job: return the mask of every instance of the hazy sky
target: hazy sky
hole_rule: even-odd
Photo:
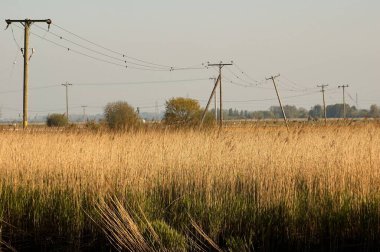
[[[374,103],[380,104],[379,70],[380,62],[380,1],[376,0],[261,0],[209,0],[115,1],[86,0],[44,1],[0,0],[0,16],[2,27],[6,27],[5,19],[20,19],[27,18],[40,19],[51,18],[53,23],[100,45],[142,60],[170,66],[200,66],[204,62],[234,61],[237,65],[224,70],[223,95],[226,102],[224,108],[233,108],[254,110],[265,109],[277,104],[276,100],[256,101],[276,98],[272,82],[262,82],[268,75],[280,73],[279,84],[281,94],[284,98],[284,103],[309,108],[313,105],[321,102],[321,95],[315,87],[320,84],[329,84],[331,89],[326,96],[328,104],[341,102],[342,97],[341,90],[336,89],[338,85],[349,84],[347,102],[353,105],[358,92],[359,106],[364,108]],[[214,84],[208,78],[216,76],[215,70],[209,69],[163,72],[134,70],[97,61],[68,51],[32,34],[29,46],[36,50],[30,61],[30,94],[29,99],[30,117],[55,112],[65,112],[65,90],[60,84],[66,81],[75,84],[69,89],[70,113],[81,113],[81,105],[88,105],[87,111],[92,114],[102,112],[102,107],[108,102],[124,100],[135,106],[142,107],[141,111],[154,112],[156,101],[160,106],[170,97],[180,96],[200,99],[203,106]],[[22,56],[14,39],[11,28],[0,31],[0,105],[4,117],[17,117],[22,110]],[[47,24],[32,25],[32,32],[69,48],[120,64],[120,61],[85,50],[40,29]],[[118,58],[122,57],[105,51],[52,26],[51,32],[97,51]],[[23,47],[23,30],[12,24],[16,42]],[[201,79],[187,82],[151,83],[130,84],[136,82],[184,80]],[[259,88],[250,85],[255,79],[260,83]],[[230,80],[250,86],[246,87],[230,83]],[[100,85],[77,85],[86,83]],[[240,68],[247,73],[242,75]]]

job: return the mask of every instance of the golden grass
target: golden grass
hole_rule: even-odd
[[[235,212],[251,214],[268,210],[271,206],[284,205],[289,216],[300,216],[300,211],[313,212],[312,223],[307,227],[311,237],[317,229],[318,215],[326,205],[326,197],[333,200],[331,211],[342,209],[349,199],[349,211],[360,211],[363,203],[380,199],[380,126],[375,123],[361,123],[356,125],[318,126],[292,126],[289,133],[284,127],[259,127],[249,126],[229,128],[221,131],[162,131],[156,130],[125,133],[74,131],[52,132],[16,132],[6,131],[0,132],[0,176],[4,219],[12,222],[12,214],[25,215],[26,208],[35,206],[33,202],[21,207],[22,203],[7,206],[7,202],[24,200],[15,194],[7,195],[10,191],[15,192],[22,189],[26,198],[33,198],[32,192],[38,192],[38,201],[51,198],[58,192],[70,192],[68,203],[75,213],[68,216],[69,221],[77,214],[83,226],[83,208],[90,209],[92,203],[116,195],[121,201],[133,194],[133,200],[143,207],[149,218],[170,220],[166,211],[171,211],[172,225],[179,229],[179,223],[185,219],[175,211],[186,211],[204,226],[208,225],[207,232],[212,238],[221,241],[228,230],[238,229],[235,225],[245,225],[227,215]],[[211,217],[204,219],[204,211],[214,211]],[[253,206],[256,211],[248,213]],[[296,228],[291,232],[302,232]],[[306,200],[302,207],[301,200]]]

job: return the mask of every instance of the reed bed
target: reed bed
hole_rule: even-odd
[[[284,251],[367,250],[379,247],[380,222],[380,127],[376,122],[351,125],[331,125],[327,127],[298,124],[292,125],[289,132],[282,126],[273,127],[248,125],[217,130],[145,130],[130,132],[117,132],[76,130],[64,131],[0,131],[0,248],[23,250],[90,250],[107,251],[111,249],[135,251],[208,251],[213,250],[228,251]]]

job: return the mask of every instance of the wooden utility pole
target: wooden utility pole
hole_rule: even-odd
[[[85,112],[86,107],[89,107],[85,105],[80,106],[83,108],[83,120],[85,123],[86,119],[86,110]]]
[[[219,82],[220,91],[219,103],[220,101],[219,110],[220,111],[219,118],[219,123],[221,128],[223,125],[223,110],[222,89],[222,68],[225,66],[229,66],[233,65],[233,62],[225,64],[227,63],[219,62],[221,63],[213,64],[208,63],[208,67],[210,67],[217,66],[219,69],[219,78],[218,76]]]
[[[68,122],[69,120],[69,116],[68,101],[68,86],[71,86],[72,84],[66,82],[65,84],[60,84],[63,86],[65,86],[66,90],[66,115]]]
[[[325,127],[327,124],[327,113],[326,109],[325,96],[325,87],[329,86],[327,85],[320,85],[316,86],[321,88],[321,90],[323,97],[323,103],[324,111],[324,115]]]
[[[289,128],[287,118],[281,101],[279,93],[277,87],[275,80],[276,78],[280,77],[280,74],[279,74],[275,76],[271,76],[270,78],[266,78],[266,80],[272,80],[277,96],[282,112],[285,123],[288,130],[289,130]]]
[[[215,89],[214,98],[214,110],[215,116],[215,120],[216,122],[218,118],[217,117],[217,92]],[[217,78],[213,77],[212,77],[208,79],[213,80],[213,83],[216,83]]]
[[[211,101],[214,95],[217,88],[218,84],[220,84],[221,77],[219,74],[219,76],[216,80],[212,91],[209,99],[205,109],[202,115],[201,124],[200,122],[200,127],[202,127],[207,111]]]
[[[350,86],[348,85],[341,85],[343,86],[338,86],[338,88],[342,88],[343,90],[343,118],[346,119],[346,110],[345,95],[345,88],[347,88]]]
[[[23,128],[26,129],[28,125],[28,90],[29,68],[29,42],[30,28],[33,23],[41,22],[46,23],[50,26],[51,22],[52,23],[50,19],[38,20],[25,19],[23,20],[14,20],[9,19],[5,20],[7,24],[7,29],[13,22],[20,23],[24,26],[24,46],[23,51],[24,63],[23,84]]]

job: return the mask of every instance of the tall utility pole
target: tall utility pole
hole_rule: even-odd
[[[213,64],[208,63],[208,67],[210,67],[217,66],[219,69],[219,78],[218,76],[219,82],[220,91],[219,103],[220,101],[219,109],[220,113],[219,115],[219,119],[220,127],[224,126],[223,125],[223,110],[222,103],[223,105],[222,94],[222,68],[225,66],[229,66],[233,65],[233,62],[225,64],[227,63],[219,62],[221,63]]]
[[[83,105],[81,106],[83,109],[83,120],[85,123],[86,119],[86,109],[85,111],[86,107],[89,107],[87,105]]]
[[[68,86],[71,86],[72,84],[66,82],[65,84],[62,84],[60,85],[65,86],[66,90],[66,114],[67,120],[69,120],[69,116],[68,101]]]
[[[271,76],[270,78],[266,78],[266,80],[272,80],[277,96],[282,112],[285,123],[288,130],[289,130],[289,128],[287,118],[282,104],[275,80],[276,78],[280,77],[280,74],[279,74],[275,76]]]
[[[216,122],[218,118],[217,117],[218,112],[217,111],[217,94],[215,89],[214,98],[214,110],[215,116],[215,120]],[[216,83],[217,78],[213,77],[212,77],[208,79],[213,80],[213,83]]]
[[[343,118],[346,119],[346,110],[345,95],[345,88],[347,88],[350,86],[348,85],[341,85],[343,86],[338,86],[338,88],[342,88],[343,90]]]
[[[24,27],[24,48],[23,52],[24,62],[23,85],[23,129],[27,128],[28,124],[28,89],[29,67],[29,42],[30,28],[33,23],[41,22],[46,23],[50,26],[51,22],[52,23],[50,19],[38,20],[25,19],[23,20],[14,20],[9,19],[5,20],[7,24],[7,28],[9,27],[8,26],[15,22],[17,23],[21,23]]]
[[[324,111],[324,115],[325,127],[327,124],[327,113],[326,109],[325,96],[325,87],[329,86],[327,85],[320,85],[316,86],[321,88],[321,90],[323,97],[323,103]]]

